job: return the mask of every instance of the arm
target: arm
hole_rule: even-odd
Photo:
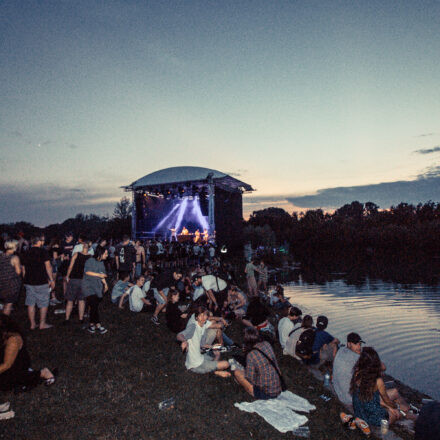
[[[384,406],[392,410],[396,410],[398,414],[397,408],[394,402],[390,399],[386,390],[386,388],[382,378],[378,378],[376,384],[383,402]]]
[[[48,283],[50,287],[52,290],[55,289],[55,282],[53,279],[52,267],[50,262],[48,259],[46,262],[45,260],[45,265],[46,271],[49,281]]]
[[[85,274],[87,275],[96,277],[101,278],[103,279],[107,277],[107,275],[106,274],[89,271],[86,271]]]
[[[73,268],[74,262],[75,262],[77,257],[77,253],[76,252],[73,256],[71,261],[69,265],[66,277],[66,280],[69,281],[70,275]]]
[[[183,331],[181,332],[177,335],[177,340],[181,342],[181,347],[182,351],[185,351],[188,347],[188,340],[192,338],[194,334],[195,330],[195,325],[193,324],[189,326]]]
[[[0,366],[0,374],[8,370],[13,364],[23,343],[22,337],[18,336],[12,336],[8,338],[5,349],[3,362]]]
[[[127,289],[127,291],[122,294],[124,295],[121,295],[118,306],[119,308],[123,309],[123,302],[125,298],[125,297],[129,295],[129,291]]]
[[[115,258],[116,265],[116,269],[119,270],[119,257],[117,254]]]
[[[19,258],[17,256],[13,256],[11,260],[11,263],[14,268],[17,275],[21,275],[22,270],[21,267]]]

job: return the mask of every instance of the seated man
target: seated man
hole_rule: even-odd
[[[120,276],[119,274],[120,279],[116,282],[112,290],[111,297],[111,301],[115,304],[119,303],[120,298],[129,288],[130,287],[134,285],[129,282],[130,278],[130,274],[127,272],[120,272]]]
[[[194,314],[195,323],[189,322],[185,330],[177,335],[177,340],[181,342],[182,351],[187,351],[185,365],[188,370],[199,374],[203,374],[213,372],[218,375],[224,377],[230,376],[230,373],[223,371],[229,368],[229,361],[219,361],[220,354],[216,351],[214,355],[201,353],[201,348],[209,348],[205,337],[207,330],[221,330],[221,324],[208,321],[208,313],[205,307],[201,306],[197,308]]]
[[[312,349],[313,351],[313,355],[311,359],[306,363],[313,366],[319,366],[323,364],[327,361],[333,362],[335,356],[339,345],[339,340],[327,332],[325,330],[328,324],[328,318],[322,315],[318,317],[316,323],[316,329],[314,341]]]
[[[358,360],[362,349],[361,343],[365,343],[357,333],[349,333],[347,336],[347,343],[346,347],[341,347],[336,354],[333,364],[333,376],[332,381],[335,392],[339,400],[347,407],[351,409],[352,407],[352,396],[349,391],[350,389],[350,384],[353,374],[353,368]]]
[[[224,310],[228,312],[233,312],[236,317],[243,317],[247,313],[248,301],[247,296],[235,286],[231,286],[228,292],[227,299],[224,304]]]
[[[125,297],[128,296],[129,300],[129,307],[132,312],[140,312],[146,310],[152,306],[151,302],[146,299],[146,293],[142,289],[145,282],[145,277],[142,275],[135,279],[135,285],[133,286],[126,292],[120,297],[119,308],[123,308],[123,305]]]
[[[302,317],[302,311],[296,307],[292,307],[285,305],[281,312],[283,316],[280,320],[278,324],[278,328],[279,340],[281,346],[283,350],[283,354],[288,354],[285,349],[287,340],[291,332],[296,328],[301,327]]]
[[[229,361],[236,380],[248,393],[257,399],[268,399],[275,398],[282,392],[281,381],[281,373],[271,344],[263,339],[261,334],[255,327],[247,327],[245,331],[244,341],[247,354],[246,359],[246,366],[243,372],[240,365],[233,358]]]

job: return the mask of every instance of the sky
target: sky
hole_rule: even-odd
[[[401,202],[440,201],[440,1],[273,1],[212,1],[52,0],[39,1],[1,0],[0,11],[0,223],[26,220],[40,226],[61,221],[78,213],[111,214],[115,203],[125,194],[120,188],[153,171],[175,166],[201,166],[230,173],[253,186],[257,191],[245,197],[244,213],[271,206],[281,206],[289,212],[320,208],[331,210],[354,200],[376,202],[382,209]]]

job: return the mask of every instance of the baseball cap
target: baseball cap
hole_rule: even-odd
[[[365,343],[361,338],[359,334],[352,332],[347,335],[347,343],[352,343],[356,344],[361,343]]]
[[[316,327],[321,330],[325,329],[327,327],[328,323],[328,319],[326,316],[322,315],[319,315],[316,322]]]

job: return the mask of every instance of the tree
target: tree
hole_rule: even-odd
[[[127,220],[131,217],[132,209],[132,205],[128,197],[125,196],[121,198],[121,199],[116,205],[114,209],[113,216],[113,218],[121,220]]]

